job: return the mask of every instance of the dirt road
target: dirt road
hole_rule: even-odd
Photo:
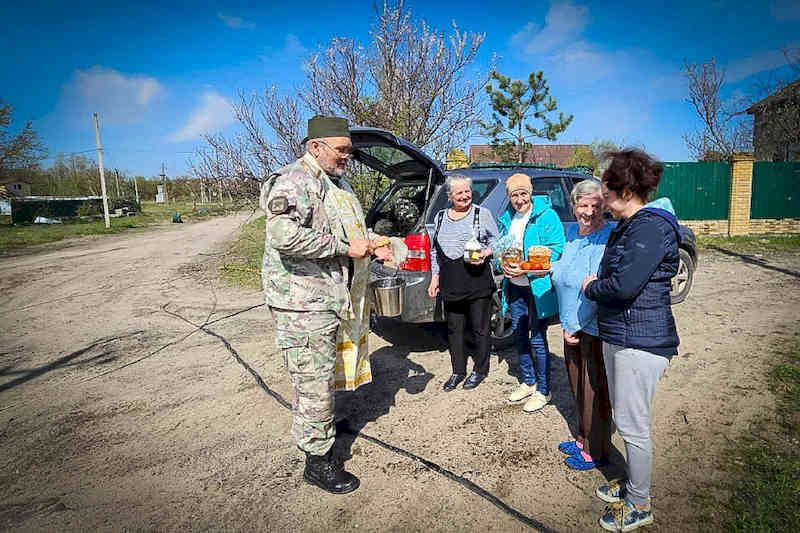
[[[619,467],[585,473],[567,470],[555,445],[569,437],[574,414],[564,372],[559,327],[550,329],[554,404],[533,416],[505,403],[505,395],[516,386],[515,356],[511,350],[493,356],[490,378],[476,390],[443,393],[440,386],[449,374],[449,360],[440,328],[383,322],[370,338],[375,382],[353,393],[337,396],[337,416],[348,421],[349,427],[419,456],[474,484],[521,515],[500,508],[464,485],[414,460],[363,439],[344,434],[336,449],[362,481],[361,490],[346,496],[331,496],[302,482],[302,458],[289,435],[290,415],[233,356],[247,362],[275,393],[289,399],[291,391],[259,293],[222,288],[213,275],[223,242],[233,236],[245,217],[227,217],[135,235],[82,241],[55,251],[0,259],[0,529],[18,531],[452,531],[457,529],[480,531],[601,531],[595,524],[603,505],[591,493]],[[710,252],[703,256],[689,300],[675,308],[682,344],[657,394],[653,435],[656,447],[653,495],[657,531],[709,529],[696,521],[694,492],[709,489],[712,497],[725,498],[714,489],[725,441],[747,430],[749,420],[771,408],[773,397],[765,392],[764,371],[777,346],[796,335],[800,302],[800,255],[754,258]]]

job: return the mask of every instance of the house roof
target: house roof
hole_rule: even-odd
[[[576,144],[570,145],[533,145],[528,148],[524,155],[524,163],[554,164],[557,167],[565,167],[570,158],[578,148],[582,148],[591,149],[590,145]],[[480,163],[499,162],[495,154],[491,145],[470,145],[470,161],[474,163]]]
[[[749,114],[754,114],[763,110],[764,108],[778,104],[792,97],[800,97],[800,78],[799,78],[784,87],[752,105],[745,111]]]

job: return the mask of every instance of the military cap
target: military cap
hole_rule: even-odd
[[[350,138],[350,133],[347,119],[339,117],[332,117],[317,115],[308,120],[307,129],[307,135],[302,142],[304,144],[310,139],[333,137],[345,137]]]

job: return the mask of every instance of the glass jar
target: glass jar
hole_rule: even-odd
[[[475,263],[480,262],[481,258],[481,245],[477,239],[474,235],[465,245],[464,254],[464,261]]]
[[[518,248],[514,248],[512,247],[503,252],[502,256],[502,260],[503,264],[508,265],[518,265],[522,260],[522,250]]]

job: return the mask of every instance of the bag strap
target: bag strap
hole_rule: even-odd
[[[446,210],[441,210],[437,215],[434,235],[433,240],[435,242],[437,241],[439,232],[443,219]]]
[[[474,205],[473,230],[477,236],[479,235],[480,225],[479,219],[480,208],[476,205]],[[436,217],[435,232],[434,231],[433,241],[437,240],[440,229],[446,209],[439,212]]]

